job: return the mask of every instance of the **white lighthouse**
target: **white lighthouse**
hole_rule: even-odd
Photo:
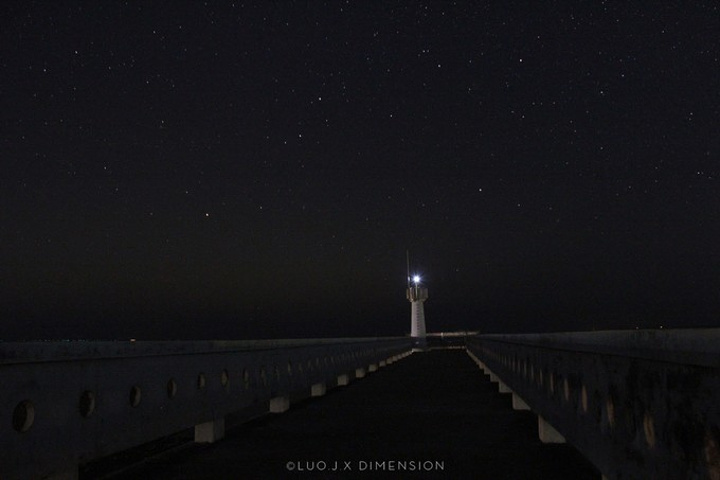
[[[409,266],[409,252],[408,255],[408,286],[406,292],[406,297],[411,303],[411,333],[410,335],[414,342],[415,347],[423,350],[426,346],[426,328],[424,310],[424,302],[428,297],[428,289],[421,284],[421,278],[418,274],[410,277]]]
[[[406,296],[411,303],[411,337],[421,339],[425,339],[426,335],[426,328],[423,302],[428,299],[428,288],[421,286],[421,278],[416,275],[412,278],[412,284],[408,287]]]

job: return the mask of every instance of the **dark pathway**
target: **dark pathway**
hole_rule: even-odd
[[[224,440],[213,445],[191,445],[149,460],[143,465],[111,478],[118,479],[312,479],[316,478],[363,479],[391,478],[514,479],[600,479],[600,474],[569,445],[543,445],[537,438],[537,419],[531,412],[512,411],[510,396],[497,393],[497,387],[484,376],[463,350],[444,350],[415,354],[349,385],[328,392],[327,396],[297,404],[284,414],[267,416],[229,431]],[[408,470],[400,471],[403,460]],[[413,467],[422,467],[420,471],[408,471]],[[385,461],[384,468],[373,464]]]

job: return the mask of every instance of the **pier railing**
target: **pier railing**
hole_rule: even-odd
[[[532,409],[538,416],[540,438],[547,442],[569,441],[608,478],[641,478],[664,479],[697,478],[720,479],[720,329],[686,330],[622,331],[523,335],[484,335],[468,338],[467,351],[499,387],[499,391],[512,394],[515,409]]]
[[[412,348],[411,338],[388,338],[211,342],[71,342],[0,343],[0,417],[5,419],[0,425],[0,478],[4,480],[39,478],[77,478],[80,464],[193,427],[196,442],[212,442],[224,436],[225,416],[247,410],[249,416],[288,410],[291,401],[325,394],[327,389],[344,385],[408,354]]]

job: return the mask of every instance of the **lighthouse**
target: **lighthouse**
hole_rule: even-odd
[[[424,350],[426,346],[426,328],[423,302],[428,299],[428,289],[422,285],[422,279],[418,274],[410,277],[409,270],[409,252],[408,254],[408,286],[406,292],[406,297],[411,303],[411,333],[410,335],[413,340],[414,347],[420,350]]]

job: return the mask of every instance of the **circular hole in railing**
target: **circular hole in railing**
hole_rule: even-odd
[[[656,442],[655,433],[654,421],[653,417],[649,412],[645,412],[643,419],[643,427],[645,439],[647,444],[649,448],[653,448]]]
[[[87,390],[81,394],[78,404],[78,408],[80,413],[82,417],[87,418],[91,416],[95,410],[96,403],[94,392]]]
[[[605,407],[608,426],[611,428],[613,428],[615,424],[615,410],[614,401],[612,395],[608,395],[605,403]]]
[[[17,432],[26,432],[31,428],[34,422],[35,414],[35,409],[30,400],[24,400],[17,404],[13,411],[12,421],[13,427]]]
[[[169,399],[171,399],[175,397],[177,393],[177,384],[175,380],[171,378],[167,383],[166,386],[166,392]]]
[[[708,465],[708,470],[713,471],[720,471],[720,443],[718,440],[718,428],[709,429],[708,427],[705,434],[703,444],[703,452],[705,460],[705,464]],[[717,477],[710,477],[712,478],[718,478]]]
[[[129,398],[130,405],[133,407],[137,407],[140,404],[141,400],[141,391],[140,387],[137,386],[133,386],[130,391]]]
[[[227,387],[229,383],[229,374],[226,368],[221,373],[221,384],[223,387]]]
[[[243,373],[243,383],[244,387],[246,390],[250,388],[250,375],[248,370],[244,368]]]
[[[206,378],[204,373],[199,373],[197,379],[197,389],[199,390],[203,390],[206,386]]]

